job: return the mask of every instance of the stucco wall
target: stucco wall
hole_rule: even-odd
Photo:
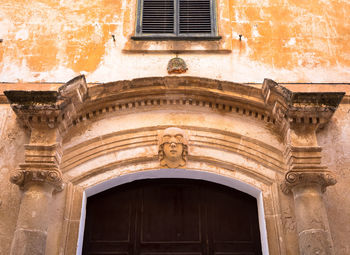
[[[23,144],[28,142],[28,137],[26,133],[17,122],[15,114],[8,105],[0,105],[0,219],[1,217],[0,226],[0,254],[8,254],[11,246],[12,239],[16,224],[19,207],[20,203],[21,193],[18,188],[10,183],[9,180],[11,173],[17,166],[19,161],[23,161],[24,157],[24,149]]]
[[[349,189],[350,181],[349,168],[350,170],[350,145],[349,141],[350,137],[350,115],[350,104],[342,104],[329,124],[325,129],[320,131],[318,136],[319,140],[319,144],[323,147],[323,163],[336,173],[338,183],[334,186],[328,188],[325,194],[325,200],[329,217],[329,221],[336,250],[336,254],[350,254],[350,240],[345,236],[350,234],[350,227],[348,223],[350,221],[350,216],[349,212],[350,208],[350,201],[349,197],[350,193]]]
[[[86,74],[89,82],[109,81],[151,76],[166,76],[166,67],[169,60],[175,56],[173,49],[177,50],[188,65],[188,75],[207,77],[240,82],[260,82],[263,78],[268,77],[280,82],[348,82],[350,78],[350,58],[348,49],[350,17],[350,2],[345,0],[324,1],[274,0],[217,0],[219,35],[223,36],[218,51],[205,52],[208,48],[205,42],[185,42],[175,46],[158,42],[143,43],[142,47],[129,38],[134,35],[136,0],[102,0],[90,1],[86,0],[68,1],[39,0],[31,1],[15,0],[11,1],[1,0],[0,21],[0,62],[0,81],[39,81],[62,82],[80,73]]]

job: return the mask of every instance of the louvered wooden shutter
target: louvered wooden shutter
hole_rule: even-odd
[[[201,34],[199,35],[207,34],[214,35],[213,26],[213,5],[212,0],[141,0],[142,4],[141,21],[139,24],[141,27],[140,34],[160,34],[170,36],[170,35],[175,36]]]
[[[143,4],[142,27],[142,33],[157,33],[155,34],[162,33],[174,33],[174,0],[143,0]]]
[[[188,33],[211,33],[212,30],[211,25],[211,15],[210,0],[179,0],[179,32],[187,34]]]

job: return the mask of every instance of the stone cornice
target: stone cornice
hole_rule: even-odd
[[[330,119],[339,105],[346,92],[292,92],[273,81],[265,78],[263,85],[262,90],[266,107],[269,109],[273,117],[277,122],[280,127],[280,129],[284,135],[288,129],[300,125],[304,127],[307,126],[314,126],[316,129],[326,124]]]
[[[33,128],[59,128],[60,131],[65,131],[70,123],[69,122],[83,106],[83,103],[87,97],[87,88],[86,81],[84,76],[78,76],[65,84],[58,89],[58,91],[34,91],[12,90],[3,91],[10,103],[12,108],[18,117],[26,127]]]
[[[159,77],[141,78],[128,81],[121,81],[94,85],[87,87],[84,76],[78,76],[61,87],[56,91],[4,91],[12,108],[25,126],[42,128],[46,126],[50,128],[58,127],[61,132],[67,131],[71,126],[75,126],[81,122],[115,112],[142,109],[149,107],[163,107],[175,105],[183,105],[187,107],[207,107],[222,112],[231,112],[255,118],[262,121],[271,123],[283,136],[292,125],[313,125],[317,128],[327,123],[337,108],[345,93],[341,92],[313,93],[292,92],[269,79],[265,79],[262,88],[242,84],[195,77]]]

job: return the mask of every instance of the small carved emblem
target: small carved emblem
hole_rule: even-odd
[[[181,167],[185,165],[187,160],[188,148],[188,142],[185,134],[183,130],[179,128],[172,127],[164,130],[161,135],[159,141],[159,148],[158,153],[161,166],[171,168]]]
[[[169,62],[167,68],[169,74],[178,74],[185,73],[187,70],[188,69],[185,62],[182,58],[176,57],[177,58],[172,58]]]

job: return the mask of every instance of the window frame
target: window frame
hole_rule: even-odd
[[[179,19],[180,7],[179,9],[180,0],[174,0],[174,33],[142,33],[142,26],[143,4],[144,0],[138,0],[137,5],[137,13],[136,22],[135,35],[130,38],[136,40],[220,40],[221,36],[218,35],[217,12],[217,6],[216,0],[210,0],[210,11],[211,29],[211,33],[179,33],[179,28],[180,24]]]

